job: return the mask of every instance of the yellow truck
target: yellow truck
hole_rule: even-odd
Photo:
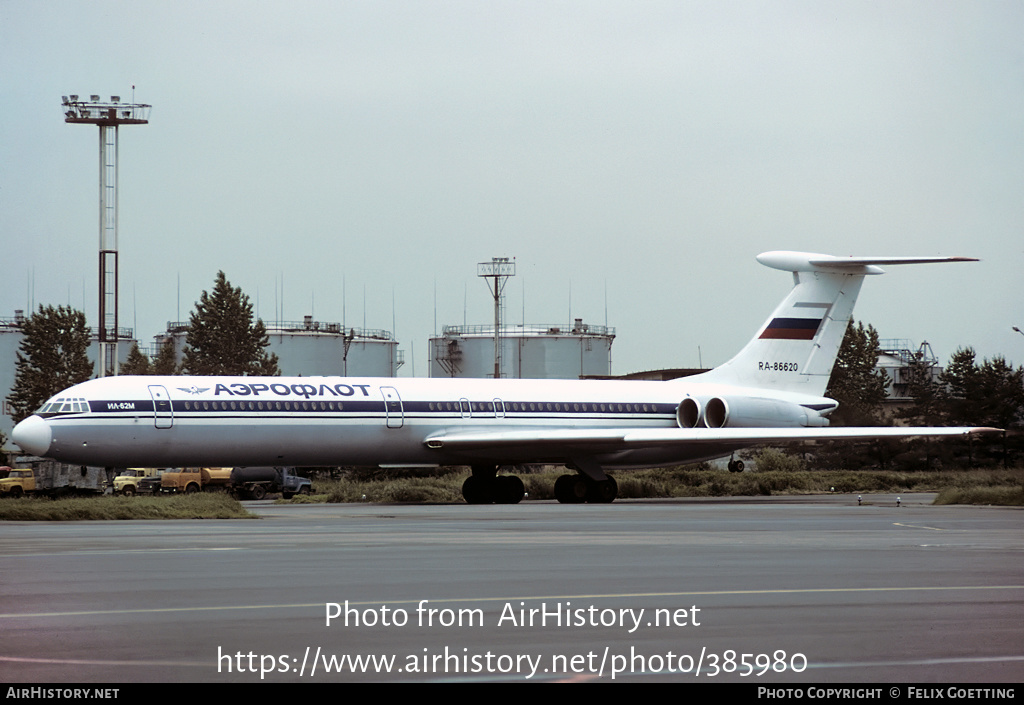
[[[37,483],[34,471],[29,468],[14,468],[9,471],[8,477],[0,480],[0,496],[7,497],[18,497],[36,493]]]
[[[179,470],[168,469],[162,474],[160,491],[164,493],[184,493],[189,494],[214,488],[221,489],[229,486],[232,467],[204,467],[202,468],[183,468]]]
[[[133,496],[140,493],[140,487],[139,482],[142,478],[155,477],[159,471],[155,468],[128,468],[114,478],[113,483],[113,493],[125,496]]]

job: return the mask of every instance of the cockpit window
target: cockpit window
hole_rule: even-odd
[[[89,409],[87,401],[83,398],[65,398],[52,398],[45,403],[36,413],[42,416],[51,416],[59,414],[66,414],[87,412]]]

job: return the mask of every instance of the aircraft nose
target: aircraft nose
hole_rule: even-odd
[[[49,449],[52,440],[50,426],[44,419],[37,415],[32,415],[16,425],[12,432],[12,440],[25,452],[38,456],[45,456]]]

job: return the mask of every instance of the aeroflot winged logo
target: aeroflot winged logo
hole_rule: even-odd
[[[197,386],[193,386],[188,388],[177,388],[181,391],[190,394],[196,395],[200,394],[209,390],[211,388],[198,388]]]

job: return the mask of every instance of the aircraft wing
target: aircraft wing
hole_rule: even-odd
[[[735,428],[713,429],[702,428],[622,429],[547,429],[492,431],[458,431],[434,433],[423,441],[429,448],[462,451],[521,447],[589,449],[598,452],[696,444],[744,444],[777,443],[794,441],[959,436],[1001,432],[1001,429],[985,427],[803,427],[799,428]]]
[[[843,440],[896,438],[965,436],[987,433],[1001,432],[1001,429],[982,427],[830,427],[804,428],[795,428],[658,429],[633,431],[626,435],[626,442],[648,446],[662,446],[680,443],[730,443],[735,442],[756,444],[761,443],[816,440]]]

